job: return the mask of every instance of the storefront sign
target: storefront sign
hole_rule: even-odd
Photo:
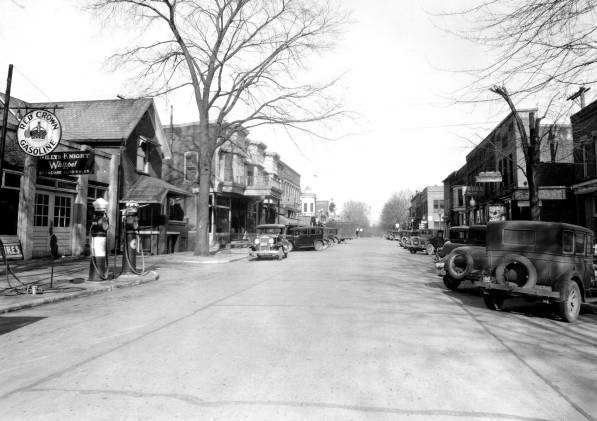
[[[75,152],[59,152],[51,153],[41,157],[38,161],[38,175],[68,175],[91,174],[94,172],[94,155],[93,151],[79,151]]]
[[[493,222],[494,221],[505,221],[506,219],[506,207],[503,205],[488,205],[488,220]]]
[[[480,172],[475,178],[477,183],[501,183],[502,181],[502,174],[498,171],[494,171],[490,172]]]
[[[18,145],[27,154],[38,157],[43,156],[53,151],[58,145],[61,139],[62,131],[60,122],[52,112],[44,110],[35,110],[28,113],[20,120],[17,132]]]

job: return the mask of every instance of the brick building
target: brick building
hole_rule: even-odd
[[[446,216],[450,225],[485,223],[490,220],[509,219],[530,219],[527,181],[524,172],[525,160],[518,131],[512,113],[505,118],[466,156],[466,163],[459,169],[448,176],[444,181],[444,192],[447,198]],[[574,221],[574,200],[569,188],[573,184],[574,172],[572,133],[570,125],[558,125],[554,126],[542,126],[540,135],[543,139],[541,144],[540,161],[537,172],[542,220],[570,222]],[[534,110],[521,110],[519,112],[528,133],[529,114],[538,112]],[[498,177],[493,180],[484,178],[484,174]]]

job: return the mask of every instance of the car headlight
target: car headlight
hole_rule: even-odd
[[[260,243],[259,238],[257,238],[254,240],[254,244],[256,244],[256,245]]]

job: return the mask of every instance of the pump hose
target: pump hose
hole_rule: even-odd
[[[128,248],[128,244],[125,244],[124,251],[125,257],[131,272],[136,275],[143,276],[147,275],[151,271],[145,269],[145,265],[143,249],[141,246],[140,237],[137,232],[136,237],[137,247],[140,248],[140,251],[142,263],[142,267],[141,272],[133,268],[133,265],[130,259]]]

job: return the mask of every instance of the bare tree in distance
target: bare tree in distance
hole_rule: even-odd
[[[344,221],[351,222],[356,224],[358,228],[368,228],[370,225],[369,218],[370,210],[370,206],[364,202],[358,201],[350,200],[346,202],[342,205],[341,219]]]
[[[409,220],[409,214],[410,200],[413,194],[410,190],[402,190],[401,191],[393,193],[383,206],[380,218],[380,224],[382,229],[394,229],[396,223],[399,223],[401,227],[407,227]]]
[[[311,125],[348,116],[343,106],[329,93],[337,78],[318,85],[304,82],[306,58],[310,55],[323,52],[333,46],[347,21],[347,12],[332,0],[93,0],[90,7],[110,18],[121,18],[142,28],[144,42],[113,56],[118,64],[135,66],[138,70],[138,81],[147,85],[144,95],[156,96],[187,88],[192,90],[198,115],[199,135],[195,146],[199,152],[199,191],[196,227],[197,231],[195,255],[209,254],[209,199],[213,157],[216,150],[241,131],[264,125],[278,125],[325,138]]]

